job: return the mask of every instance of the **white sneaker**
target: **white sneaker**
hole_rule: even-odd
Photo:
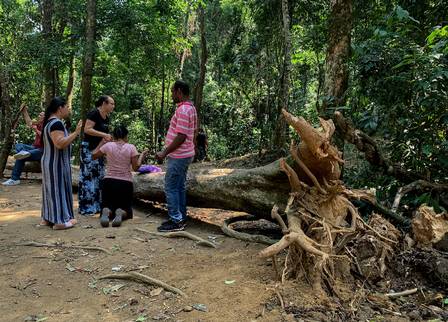
[[[20,184],[20,180],[18,180],[8,179],[8,180],[2,183],[2,185],[9,186],[19,185]]]
[[[30,156],[31,155],[30,152],[26,151],[21,151],[14,155],[14,157],[17,161],[18,160],[24,159]]]

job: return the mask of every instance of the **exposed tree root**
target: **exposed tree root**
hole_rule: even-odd
[[[243,217],[238,217],[226,219],[222,225],[221,229],[225,235],[241,240],[250,242],[259,243],[270,245],[274,244],[278,241],[263,235],[254,235],[246,233],[239,232],[234,230],[235,229],[230,228],[230,224],[231,224],[237,221],[246,220],[252,220],[255,218],[252,216],[241,216]]]
[[[110,274],[102,276],[98,278],[99,280],[106,279],[114,279],[127,280],[139,282],[147,284],[159,286],[171,292],[178,294],[182,296],[187,297],[187,296],[184,292],[177,288],[157,279],[148,276],[135,272],[128,272],[130,273],[114,274]]]
[[[316,130],[302,118],[296,118],[283,110],[287,122],[297,131],[302,140],[297,148],[293,142],[290,149],[291,157],[298,167],[280,160],[279,167],[288,177],[291,189],[290,197],[285,210],[287,223],[281,218],[277,205],[272,209],[271,216],[280,224],[284,235],[281,240],[261,251],[259,255],[264,258],[275,258],[277,254],[287,249],[288,251],[284,265],[282,281],[289,276],[297,278],[304,277],[313,287],[316,293],[328,292],[337,294],[334,284],[337,279],[347,279],[350,274],[350,265],[355,266],[359,274],[370,273],[366,268],[371,261],[377,262],[378,270],[376,276],[382,276],[387,266],[387,261],[397,243],[398,231],[376,217],[374,222],[365,223],[348,198],[362,198],[376,203],[375,197],[360,191],[351,191],[345,188],[339,179],[340,173],[338,164],[343,162],[337,149],[331,145],[330,140],[335,128],[332,121],[321,121],[322,131]],[[360,240],[371,252],[365,257],[360,256],[360,249],[354,248]]]
[[[77,249],[92,250],[104,252],[110,255],[112,253],[107,250],[101,247],[91,246],[72,245],[54,244],[38,243],[40,242],[29,241],[31,242],[26,242],[18,244],[15,245],[18,246],[22,246],[41,247],[60,248]]]
[[[155,236],[159,236],[169,238],[173,238],[182,237],[190,239],[196,241],[198,245],[206,246],[208,247],[217,248],[217,246],[213,243],[191,233],[185,231],[171,232],[166,233],[154,232],[139,228],[135,228],[135,230],[141,232],[149,234]]]
[[[418,288],[413,288],[415,289],[411,289],[400,292],[394,293],[389,293],[385,294],[386,297],[391,298],[397,298],[402,296],[406,296],[414,294],[418,292]]]

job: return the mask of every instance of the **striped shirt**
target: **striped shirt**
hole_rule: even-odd
[[[169,128],[164,145],[169,146],[173,141],[178,133],[183,134],[187,136],[185,141],[174,151],[169,154],[168,157],[175,158],[187,158],[195,156],[194,136],[197,129],[197,115],[196,110],[193,104],[188,101],[177,103],[177,108],[172,118],[171,119]]]

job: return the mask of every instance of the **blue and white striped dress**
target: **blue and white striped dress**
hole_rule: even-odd
[[[74,218],[72,190],[72,183],[70,159],[71,155],[71,147],[70,145],[63,149],[56,148],[53,143],[50,136],[50,130],[53,125],[59,125],[58,122],[63,126],[64,132],[64,136],[68,136],[68,133],[60,119],[56,118],[51,118],[43,129],[42,138],[44,145],[43,155],[41,160],[42,176],[42,211],[41,215],[43,219],[53,224],[63,224]]]

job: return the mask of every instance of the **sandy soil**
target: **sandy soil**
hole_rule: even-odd
[[[265,246],[256,244],[249,244],[223,236],[217,226],[193,220],[189,223],[187,230],[217,244],[217,249],[198,246],[192,240],[154,237],[134,230],[138,227],[153,231],[165,218],[163,214],[153,214],[140,207],[136,209],[134,219],[125,223],[119,228],[101,228],[97,216],[90,218],[77,216],[79,223],[75,228],[64,231],[54,231],[47,227],[38,227],[41,199],[41,186],[38,180],[22,180],[22,185],[11,187],[0,186],[0,288],[1,292],[0,311],[0,321],[147,321],[156,320],[179,321],[279,321],[290,318],[275,305],[265,306],[275,297],[272,268],[268,262],[260,259],[255,255]],[[187,294],[187,299],[140,283],[118,280],[95,280],[101,275],[113,273],[113,268],[121,272],[134,271],[159,279],[179,288]],[[41,248],[16,245],[25,241],[99,246],[111,251],[111,255],[96,251],[75,249]],[[192,209],[190,213],[200,217],[206,217],[207,209]],[[194,308],[198,304],[204,304],[206,313]]]
[[[224,218],[241,214],[221,210],[189,208],[190,220],[186,231],[216,243],[217,249],[200,246],[191,240],[179,238],[173,239],[150,235],[134,230],[140,228],[152,231],[167,217],[163,207],[141,202],[135,208],[135,217],[118,228],[100,228],[98,217],[77,217],[79,223],[75,228],[64,231],[54,231],[47,227],[40,227],[41,186],[38,175],[33,175],[31,180],[23,180],[19,186],[7,187],[0,185],[0,295],[0,321],[158,321],[374,321],[441,321],[448,317],[447,308],[439,303],[448,296],[421,286],[421,293],[380,304],[371,298],[367,299],[359,281],[352,285],[340,286],[345,298],[316,297],[311,288],[305,281],[287,281],[281,286],[276,282],[272,262],[256,257],[264,245],[243,242],[223,235],[218,226]],[[156,287],[125,280],[98,280],[101,275],[131,272],[140,273],[163,281],[180,289],[187,294],[186,298]],[[55,244],[97,246],[106,249],[110,254],[94,250],[21,246],[17,244],[30,241]],[[403,279],[383,280],[384,288],[379,287],[380,294],[389,290],[392,282],[397,290],[416,287],[415,281],[403,275]],[[432,294],[438,299],[431,302]],[[75,211],[77,206],[75,194]]]

